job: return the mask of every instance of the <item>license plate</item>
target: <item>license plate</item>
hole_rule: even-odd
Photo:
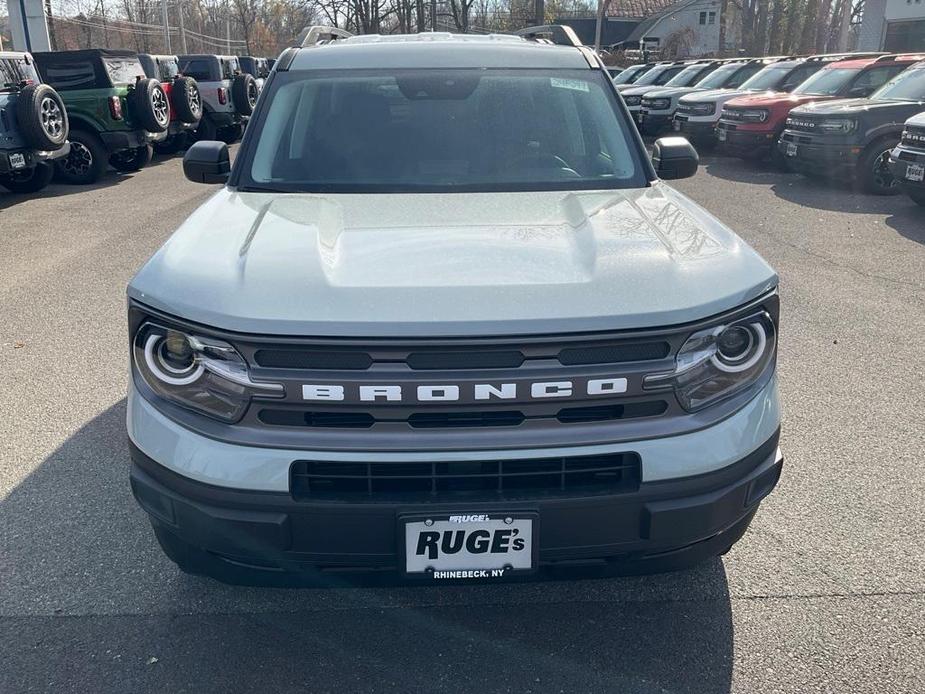
[[[486,514],[473,514],[459,513],[404,520],[405,570],[408,575],[430,576],[434,579],[500,579],[511,572],[531,571],[535,565],[534,540],[535,516],[498,513]]]
[[[925,165],[911,164],[907,166],[906,177],[909,181],[922,182],[925,178]]]
[[[717,139],[721,142],[725,142],[727,138],[727,134],[725,129],[723,128],[718,128],[716,132],[717,132]]]
[[[18,169],[25,168],[26,162],[25,155],[21,153],[14,153],[9,155],[10,166],[14,169]]]
[[[681,131],[681,122],[678,120],[674,120],[672,124],[673,130],[676,131]]]
[[[787,143],[786,148],[786,156],[790,157],[794,157],[797,155],[798,149],[797,145],[793,143]]]

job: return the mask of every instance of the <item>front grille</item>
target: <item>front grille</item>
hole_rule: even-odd
[[[640,457],[633,452],[592,456],[558,457],[536,459],[443,462],[353,462],[295,461],[290,468],[290,489],[295,500],[358,500],[363,499],[387,501],[400,500],[446,500],[454,498],[511,499],[546,495],[555,496],[585,494],[617,494],[638,491],[640,483]]]
[[[727,120],[739,122],[744,122],[744,112],[739,110],[729,109],[724,109],[721,114],[721,118],[724,120]]]
[[[910,127],[905,130],[902,135],[901,144],[905,146],[917,149],[925,150],[925,128]]]
[[[463,350],[457,347],[402,350],[398,349],[385,350],[290,348],[258,348],[253,355],[254,362],[261,367],[309,370],[368,370],[379,364],[403,365],[412,370],[468,370],[504,368],[517,369],[529,360],[553,359],[566,366],[632,362],[662,359],[670,353],[669,342],[657,340],[637,342],[598,341],[575,347],[542,346],[530,350],[518,349],[503,350],[473,347]]]
[[[307,428],[370,428],[377,424],[395,424],[406,425],[414,429],[509,427],[519,426],[529,419],[534,420],[551,419],[564,424],[613,421],[643,418],[663,415],[670,405],[664,400],[648,400],[641,402],[632,402],[595,406],[565,407],[540,415],[530,416],[519,410],[496,410],[413,412],[405,416],[389,416],[388,411],[377,411],[378,417],[366,412],[307,411],[302,409],[262,408],[258,415],[259,422],[273,426]]]

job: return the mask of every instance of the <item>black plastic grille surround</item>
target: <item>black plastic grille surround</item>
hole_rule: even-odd
[[[300,460],[293,463],[290,469],[290,487],[292,495],[296,500],[323,499],[351,501],[366,500],[377,501],[412,500],[417,501],[438,498],[442,501],[456,497],[468,499],[514,499],[526,496],[534,498],[539,495],[614,494],[638,491],[641,479],[639,454],[632,452],[590,456],[558,457],[531,459],[431,462],[335,462]]]
[[[925,150],[925,128],[913,127],[907,127],[902,134],[901,145],[921,150]]]

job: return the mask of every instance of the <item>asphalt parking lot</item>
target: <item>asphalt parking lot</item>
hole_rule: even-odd
[[[786,461],[783,482],[763,506],[749,533],[727,556],[687,572],[648,577],[543,581],[519,585],[403,586],[338,585],[295,590],[236,588],[182,575],[160,554],[143,514],[130,496],[124,423],[127,352],[124,287],[134,272],[211,190],[182,178],[179,158],[163,159],[133,176],[111,175],[95,188],[53,186],[34,198],[0,195],[0,692],[454,691],[567,692],[925,692],[925,359],[919,337],[925,333],[925,211],[904,197],[872,198],[753,164],[707,156],[697,176],[677,186],[735,229],[780,271],[783,310],[779,367],[785,412],[782,444]]]

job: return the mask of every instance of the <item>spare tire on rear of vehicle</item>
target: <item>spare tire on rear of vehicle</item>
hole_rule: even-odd
[[[20,131],[29,146],[41,151],[52,151],[60,149],[68,140],[69,126],[66,110],[59,94],[47,84],[33,84],[25,87],[18,95],[16,106],[16,115]]]
[[[196,123],[201,119],[203,111],[201,94],[196,80],[190,77],[179,77],[174,80],[171,91],[171,102],[178,119],[184,123]]]
[[[154,133],[159,133],[167,130],[170,118],[170,108],[166,94],[162,86],[156,79],[150,78],[138,79],[133,88],[129,93],[127,99],[133,117],[144,130]]]
[[[257,99],[259,92],[255,78],[251,74],[243,73],[235,76],[232,86],[232,100],[236,110],[241,116],[248,116],[252,114],[256,105]]]

